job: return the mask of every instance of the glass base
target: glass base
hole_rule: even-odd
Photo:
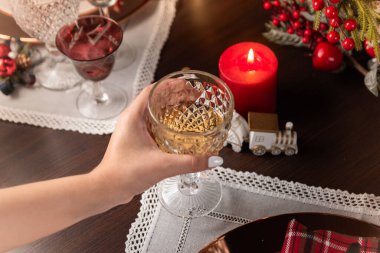
[[[177,216],[182,217],[192,218],[205,216],[216,208],[221,201],[222,191],[220,182],[214,179],[205,172],[201,172],[198,180],[196,183],[197,187],[190,186],[191,189],[184,187],[184,185],[181,181],[181,176],[171,177],[160,182],[158,195],[161,203],[169,212]]]
[[[132,45],[123,40],[123,41],[118,50],[116,53],[116,58],[115,63],[113,69],[115,71],[121,70],[126,68],[132,64],[136,59],[136,48]]]
[[[37,80],[39,84],[45,88],[52,90],[65,90],[70,89],[74,87],[83,81],[83,80],[77,73],[74,67],[70,61],[66,60],[58,61],[57,63],[54,59],[48,58],[45,61],[35,68],[34,72]]]
[[[82,115],[88,118],[97,119],[103,119],[112,118],[118,116],[123,110],[127,104],[127,97],[125,92],[120,88],[109,84],[104,85],[110,87],[101,87],[104,93],[102,98],[103,102],[96,101],[91,93],[85,90],[80,93],[77,99],[77,108]]]

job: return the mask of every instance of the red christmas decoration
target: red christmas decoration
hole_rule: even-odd
[[[324,0],[313,0],[312,5],[314,9],[314,10],[319,11],[323,9],[325,5],[323,1]]]
[[[330,18],[334,18],[338,17],[338,11],[336,7],[334,6],[329,6],[325,9],[325,13],[326,17],[332,19]]]
[[[293,28],[289,27],[287,30],[288,33],[290,34],[294,34],[294,32],[295,32]]]
[[[269,2],[264,2],[263,7],[265,10],[270,10],[272,8],[272,4]]]
[[[335,28],[339,27],[342,23],[342,21],[340,17],[333,17],[335,18],[331,18],[329,23],[330,25],[331,26]]]
[[[302,41],[305,45],[306,44],[310,43],[310,37],[306,36],[302,38]]]
[[[12,76],[14,72],[15,72],[17,67],[16,68],[16,63],[15,59],[10,58],[7,56],[5,56],[0,58],[0,77],[7,77]]]
[[[329,42],[333,44],[335,44],[340,41],[340,37],[339,33],[334,30],[332,31],[330,31],[327,35],[326,37],[328,41]]]
[[[293,10],[292,17],[295,19],[299,19],[300,17],[300,11],[299,10],[295,10],[294,12]]]
[[[288,16],[284,13],[283,13],[279,15],[279,19],[282,21],[287,21],[288,20]]]
[[[314,68],[321,70],[328,71],[333,71],[337,70],[342,67],[343,59],[343,55],[341,51],[335,46],[327,42],[320,42],[316,47],[313,53],[312,60]]]
[[[321,24],[320,22],[319,29],[319,30],[324,31],[326,31],[328,29],[328,25],[327,24],[322,22]]]
[[[297,21],[293,23],[293,27],[295,30],[299,30],[302,26],[301,22],[299,21]]]
[[[349,51],[353,49],[354,49],[355,45],[355,43],[353,39],[351,38],[347,38],[342,41],[342,46],[345,50]]]
[[[364,42],[364,46],[365,50],[367,53],[367,54],[373,58],[375,57],[375,53],[373,45],[366,39]],[[380,44],[379,47],[380,49]]]
[[[280,24],[280,20],[275,18],[272,20],[273,25],[277,26],[277,28]]]
[[[4,44],[0,44],[0,57],[3,57],[8,56],[8,55],[11,50],[9,46]]]
[[[344,28],[348,31],[352,31],[356,29],[357,25],[357,23],[355,19],[348,19],[344,21]]]
[[[274,2],[273,0],[273,4],[272,2],[273,6],[278,7],[282,6],[281,5],[280,1],[276,0]]]

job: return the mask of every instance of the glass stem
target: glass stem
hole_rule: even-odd
[[[48,65],[50,68],[54,68],[57,64],[58,63],[63,62],[65,59],[65,57],[60,53],[55,44],[56,43],[46,43],[45,45],[47,50],[49,54],[47,56],[45,60],[47,61]]]
[[[101,87],[102,81],[95,81],[94,83],[93,81],[93,86],[92,93],[94,100],[97,104],[101,104],[106,103],[109,99],[108,95],[104,92],[103,88]]]
[[[199,182],[200,172],[196,172],[198,173],[191,173],[180,175],[180,179],[178,183],[179,190],[184,194],[187,195],[194,195],[198,193],[199,187]]]
[[[109,11],[108,7],[99,7],[99,12],[100,16],[109,17],[110,17]]]

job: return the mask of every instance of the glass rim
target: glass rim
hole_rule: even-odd
[[[153,84],[153,87],[150,92],[148,99],[148,106],[149,117],[158,125],[168,131],[174,133],[182,135],[197,136],[205,136],[219,131],[222,127],[226,125],[226,121],[223,119],[223,123],[212,129],[205,132],[197,133],[199,132],[183,132],[175,131],[159,121],[154,114],[151,106],[152,104],[151,100],[154,92],[160,83],[167,79],[179,74],[198,74],[203,75],[215,80],[223,86],[227,92],[230,98],[230,102],[228,110],[226,115],[231,114],[231,118],[233,113],[234,107],[234,97],[231,91],[226,83],[218,77],[214,75],[207,72],[196,70],[180,70],[182,71],[177,71],[166,75]]]
[[[55,40],[55,45],[58,50],[64,55],[70,59],[70,60],[78,62],[87,62],[100,60],[105,58],[115,53],[121,45],[124,38],[124,33],[122,27],[114,20],[108,17],[99,15],[85,15],[87,16],[83,16],[79,17],[72,22],[64,25],[59,29],[56,35]],[[112,23],[116,24],[116,26],[120,29],[121,33],[121,39],[119,45],[110,53],[102,57],[96,58],[89,60],[81,60],[73,59],[63,52],[57,45],[57,40],[61,30],[65,27],[68,26],[75,25],[76,22],[80,20],[86,19],[90,19],[88,18],[99,18],[101,19],[110,21]]]

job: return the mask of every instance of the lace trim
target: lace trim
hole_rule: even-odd
[[[218,212],[212,212],[207,215],[207,216],[213,218],[223,221],[234,223],[236,223],[242,225],[252,222],[253,220],[248,219],[241,217],[228,214],[226,214]]]
[[[125,252],[130,253],[134,253],[141,252],[148,237],[150,239],[152,234],[158,218],[159,210],[159,201],[157,195],[157,186],[154,186],[147,191],[143,193],[140,201],[141,205],[140,210],[136,219],[134,223],[133,222],[129,231],[125,245]]]
[[[170,30],[175,16],[176,10],[176,6],[177,0],[165,0],[165,5],[161,6],[161,8],[164,8],[162,16],[165,17],[161,22],[157,22],[153,32],[153,33],[157,35],[153,37],[149,43],[150,47],[145,52],[143,56],[143,60],[144,64],[141,65],[138,70],[137,73],[138,78],[137,83],[134,87],[133,92],[133,97],[137,96],[144,88],[154,80],[154,75],[160,56],[162,47],[169,35]]]
[[[176,249],[175,253],[181,253],[183,251],[184,247],[187,237],[190,228],[191,222],[191,218],[184,218],[184,221],[182,229],[180,235]]]
[[[253,172],[239,172],[229,169],[225,169],[220,167],[213,170],[215,176],[219,178],[224,185],[234,188],[269,196],[296,201],[304,203],[322,206],[334,209],[342,210],[357,213],[364,213],[368,215],[380,215],[380,198],[372,194],[355,194],[340,190],[311,186],[295,182],[290,182],[266,176],[259,175]]]
[[[345,191],[319,187],[309,186],[300,183],[287,181],[260,175],[252,172],[240,172],[219,167],[212,170],[214,175],[217,176],[224,186],[247,191],[277,198],[286,199],[330,208],[355,213],[359,213],[367,215],[380,215],[380,198],[372,194],[355,194]],[[157,222],[160,207],[157,195],[157,185],[142,194],[141,207],[135,222],[132,225],[127,237],[126,246],[126,253],[140,253],[144,246],[145,242],[151,238]],[[216,219],[239,224],[244,224],[250,222],[251,220],[233,215],[216,212],[212,212],[208,216]],[[190,227],[190,220],[184,220],[184,224],[179,238],[176,252],[182,252]]]
[[[55,130],[59,130],[76,131],[80,133],[91,134],[107,134],[112,133],[116,124],[116,120],[96,120],[81,118],[72,117],[52,114],[32,111],[13,108],[2,106],[0,104],[0,111],[1,119],[7,121],[15,123],[22,123],[40,127],[45,127],[50,128]]]

